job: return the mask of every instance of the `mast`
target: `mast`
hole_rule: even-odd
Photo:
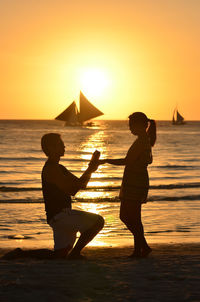
[[[175,124],[176,123],[175,118],[175,114],[176,108],[173,113],[172,124]]]
[[[88,101],[88,99],[84,96],[82,92],[80,90],[80,112],[78,116],[79,122],[82,123],[93,118],[103,115],[103,113]]]

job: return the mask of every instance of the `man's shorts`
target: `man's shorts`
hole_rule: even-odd
[[[99,215],[83,211],[75,210],[67,208],[65,209],[64,209],[59,213],[53,217],[49,223],[53,230],[54,240],[54,250],[65,248],[69,246],[69,244],[72,248],[76,240],[76,236],[77,232],[83,233],[92,227],[96,224],[99,218]]]

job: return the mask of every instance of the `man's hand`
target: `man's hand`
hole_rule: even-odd
[[[95,150],[95,152],[93,154],[90,162],[97,162],[99,160],[100,156],[100,152],[97,150]]]
[[[93,154],[88,166],[88,167],[91,172],[95,172],[97,169],[99,165],[99,161],[100,153],[97,149]]]

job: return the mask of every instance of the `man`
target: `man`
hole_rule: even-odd
[[[103,227],[104,223],[104,220],[102,216],[82,211],[73,210],[71,206],[71,196],[76,194],[81,189],[85,188],[93,172],[98,168],[98,164],[97,164],[100,153],[95,151],[89,164],[87,169],[80,178],[78,178],[66,169],[63,165],[59,164],[60,157],[64,156],[65,150],[64,144],[59,134],[55,133],[48,133],[43,136],[41,140],[42,149],[48,158],[42,170],[42,187],[48,224],[52,227],[54,236],[54,246],[55,256],[59,258],[63,258],[67,257],[71,259],[82,259],[81,251],[96,235]],[[76,240],[76,234],[78,231],[81,233],[80,237],[75,245],[74,244]]]

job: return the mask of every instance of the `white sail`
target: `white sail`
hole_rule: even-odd
[[[178,112],[178,109],[177,112],[177,122],[182,123],[184,120],[183,116]]]
[[[78,111],[75,101],[73,101],[70,106],[66,109],[59,115],[54,119],[64,121],[69,124],[74,124],[78,123]]]
[[[71,102],[73,103],[59,115],[54,119],[63,121],[67,122],[64,124],[73,126],[76,125],[81,125],[86,121],[104,114],[99,110],[96,107],[90,103],[88,99],[84,96],[82,92],[80,90],[80,108],[79,112],[75,101]]]
[[[185,124],[184,117],[179,113],[177,109],[175,109],[173,114],[172,123],[172,124],[177,125],[181,125]]]
[[[80,106],[79,121],[82,123],[93,118],[103,115],[103,113],[88,101],[88,99],[84,96],[82,92],[80,92]]]

